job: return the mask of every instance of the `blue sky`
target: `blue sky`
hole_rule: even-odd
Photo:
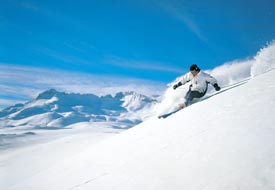
[[[25,100],[36,95],[38,91],[53,87],[63,90],[69,89],[84,92],[80,88],[72,88],[72,85],[79,86],[83,83],[87,84],[85,92],[93,92],[96,90],[86,90],[90,84],[99,83],[98,88],[106,87],[104,93],[112,86],[127,87],[136,82],[133,86],[148,83],[148,89],[155,90],[162,88],[177,77],[188,71],[190,64],[196,63],[203,69],[211,69],[226,62],[253,57],[265,44],[275,39],[275,0],[235,0],[229,1],[207,0],[180,0],[83,0],[73,1],[69,0],[47,1],[13,0],[15,1],[2,1],[0,9],[0,64],[3,73],[0,81],[2,105],[14,100]],[[44,83],[33,82],[41,79],[33,76],[40,73]],[[22,89],[21,96],[17,89]],[[75,80],[70,79],[73,75]],[[104,85],[111,81],[108,86]],[[69,81],[67,85],[64,81]]]

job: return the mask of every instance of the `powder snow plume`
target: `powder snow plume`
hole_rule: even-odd
[[[225,63],[211,70],[204,70],[208,73],[213,76],[218,80],[218,84],[222,87],[225,87],[229,85],[236,84],[242,81],[252,78],[269,71],[275,68],[275,40],[274,40],[263,48],[259,50],[257,54],[253,58],[242,60],[237,60]],[[164,113],[168,113],[178,108],[180,104],[184,102],[184,96],[188,89],[189,84],[184,85],[180,87],[175,90],[171,87],[178,82],[182,77],[182,75],[168,85],[168,87],[163,95],[160,103],[155,107],[154,112],[157,116]],[[208,93],[214,90],[209,84]]]
[[[273,69],[275,69],[275,39],[273,42],[268,45],[268,46],[261,49],[254,58],[255,61],[251,69],[251,76],[254,77],[261,74],[269,71]]]

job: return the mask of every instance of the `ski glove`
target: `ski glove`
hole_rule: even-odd
[[[179,83],[174,85],[173,88],[174,90],[183,84],[180,82]]]
[[[217,83],[216,82],[213,86],[217,92],[218,91],[221,89]]]

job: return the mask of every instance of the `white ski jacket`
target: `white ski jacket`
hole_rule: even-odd
[[[218,82],[217,81],[215,78],[208,74],[202,71],[201,71],[194,77],[191,72],[185,74],[180,82],[183,84],[187,83],[187,82],[191,81],[191,90],[194,91],[200,91],[198,92],[203,93],[207,90],[207,86],[209,82],[212,86],[213,85]]]

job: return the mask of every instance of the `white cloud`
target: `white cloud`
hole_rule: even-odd
[[[162,71],[181,74],[183,72],[182,69],[182,68],[172,66],[168,66],[171,65],[166,63],[166,64],[158,62],[150,61],[135,60],[131,60],[119,57],[120,56],[110,56],[106,58],[106,62],[111,65],[126,68],[131,68],[143,70]]]
[[[52,88],[56,89],[60,91],[79,93],[85,94],[86,93],[92,93],[97,95],[114,94],[121,91],[135,91],[147,95],[161,94],[165,89],[165,84],[156,82],[138,79],[118,77],[119,76],[96,75],[58,70],[52,70],[45,68],[31,67],[0,63],[0,107],[13,104],[23,100],[25,101],[34,98],[43,91]],[[11,98],[5,98],[13,96]]]
[[[14,105],[20,103],[22,103],[22,100],[18,100],[4,99],[0,99],[0,110],[5,108],[10,105]]]
[[[176,19],[177,19],[182,22],[185,26],[189,28],[189,30],[193,32],[199,39],[206,43],[209,43],[209,41],[206,37],[201,30],[199,26],[195,21],[195,20],[191,18],[190,13],[192,11],[197,10],[194,2],[194,6],[191,1],[185,1],[173,0],[174,1],[168,0],[170,1],[164,0],[160,0],[162,1],[155,1],[157,5],[170,15]]]

